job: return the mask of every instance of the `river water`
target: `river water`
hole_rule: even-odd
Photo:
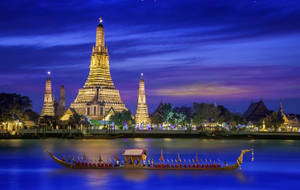
[[[136,139],[79,140],[57,139],[33,140],[0,140],[0,189],[61,189],[65,190],[70,189],[103,189],[112,190],[128,189],[132,190],[139,189],[161,189],[165,190],[188,189],[281,189],[300,189],[300,141],[286,140],[230,140],[184,139]],[[110,170],[73,170],[65,169],[53,162],[44,150],[52,152],[59,157],[70,155],[81,155],[85,153],[89,159],[97,160],[100,152],[103,160],[111,160],[116,152],[120,155],[125,148],[144,148],[148,150],[149,156],[155,160],[159,159],[161,150],[163,150],[165,159],[176,159],[177,153],[181,153],[181,159],[193,159],[197,151],[199,159],[216,160],[226,161],[230,164],[235,162],[240,153],[240,150],[246,148],[255,148],[254,162],[251,162],[251,153],[245,155],[243,164],[241,169],[233,172],[191,171],[180,171]]]

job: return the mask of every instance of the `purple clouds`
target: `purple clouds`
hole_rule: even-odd
[[[268,0],[254,2],[250,0],[240,1],[231,0],[223,1],[214,0],[200,1],[165,1],[161,0],[127,1],[96,1],[92,2],[80,1],[51,1],[47,3],[38,1],[12,1],[1,1],[0,26],[0,91],[15,92],[30,96],[33,100],[34,109],[40,111],[42,105],[45,79],[47,70],[51,70],[56,96],[60,85],[65,84],[68,104],[73,101],[78,89],[82,87],[87,77],[91,51],[95,38],[95,33],[98,17],[102,16],[105,29],[106,43],[109,49],[112,78],[118,88],[125,103],[133,112],[135,112],[138,80],[141,72],[145,73],[146,90],[148,94],[148,102],[152,111],[161,100],[177,104],[189,104],[193,101],[203,101],[223,103],[233,110],[243,112],[252,99],[261,99],[268,101],[271,109],[277,109],[278,98],[283,98],[287,103],[287,111],[299,113],[300,99],[300,56],[299,52],[300,30],[300,3],[296,1]]]

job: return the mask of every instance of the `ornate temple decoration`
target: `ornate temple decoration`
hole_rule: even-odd
[[[280,106],[278,111],[279,115],[283,121],[283,124],[279,127],[280,131],[293,132],[300,132],[300,123],[298,119],[295,115],[291,114],[289,115],[285,114],[283,108],[282,102],[280,99]]]
[[[143,73],[142,72],[141,77],[139,84],[138,96],[137,103],[137,108],[135,118],[136,124],[140,125],[143,124],[145,125],[150,123],[150,120],[148,112],[148,107],[146,102],[145,85],[143,77]]]
[[[52,86],[50,76],[50,72],[48,72],[48,76],[46,80],[46,85],[44,97],[44,102],[41,115],[39,116],[55,116],[55,111],[54,100],[52,94]]]
[[[106,118],[107,114],[112,112],[110,111],[119,112],[127,109],[123,103],[119,94],[119,90],[115,89],[114,84],[111,78],[108,51],[105,45],[104,34],[104,28],[102,24],[102,20],[100,17],[96,32],[96,43],[94,47],[93,47],[90,64],[90,70],[88,78],[83,88],[79,90],[78,94],[75,100],[70,106],[80,115],[85,115],[92,119],[102,120],[102,119]]]

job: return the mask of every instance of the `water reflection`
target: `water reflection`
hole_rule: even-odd
[[[47,139],[43,140],[1,140],[0,147],[0,185],[6,189],[21,189],[25,186],[29,189],[69,189],[143,189],[200,189],[242,189],[246,187],[249,189],[271,189],[293,187],[298,185],[300,176],[300,141],[274,140],[217,140],[211,139],[207,140],[203,139],[143,139],[87,140]],[[181,153],[181,159],[193,159],[197,151],[199,159],[224,160],[231,162],[235,162],[239,154],[241,149],[252,147],[255,149],[255,160],[252,164],[250,161],[251,155],[246,155],[241,170],[231,172],[197,171],[138,170],[75,170],[65,169],[53,162],[44,151],[49,150],[58,156],[79,155],[86,153],[87,157],[92,160],[97,160],[100,152],[105,160],[112,159],[116,151],[120,155],[125,148],[146,148],[149,153],[149,157],[153,158],[157,161],[160,155],[160,151],[163,150],[165,159],[176,159],[177,153]],[[280,182],[285,185],[272,185],[271,181],[276,182]]]

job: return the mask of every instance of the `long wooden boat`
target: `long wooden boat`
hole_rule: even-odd
[[[96,162],[88,162],[85,157],[82,161],[71,160],[73,161],[66,161],[64,158],[60,159],[55,156],[50,152],[46,151],[55,162],[60,165],[66,168],[75,169],[133,169],[156,170],[212,170],[231,171],[240,168],[243,162],[243,158],[244,154],[248,152],[252,152],[252,162],[254,153],[253,149],[247,149],[241,150],[241,153],[234,164],[230,165],[224,164],[223,167],[220,163],[214,164],[210,163],[210,164],[199,163],[197,155],[195,160],[191,163],[187,164],[181,162],[179,155],[178,156],[176,163],[163,163],[153,164],[153,158],[151,163],[148,159],[148,164],[143,163],[143,160],[146,160],[146,150],[142,149],[128,149],[122,154],[125,158],[125,164],[119,164],[117,157],[115,155],[115,162],[103,162],[101,158]],[[161,153],[160,161],[164,161],[162,151]]]

